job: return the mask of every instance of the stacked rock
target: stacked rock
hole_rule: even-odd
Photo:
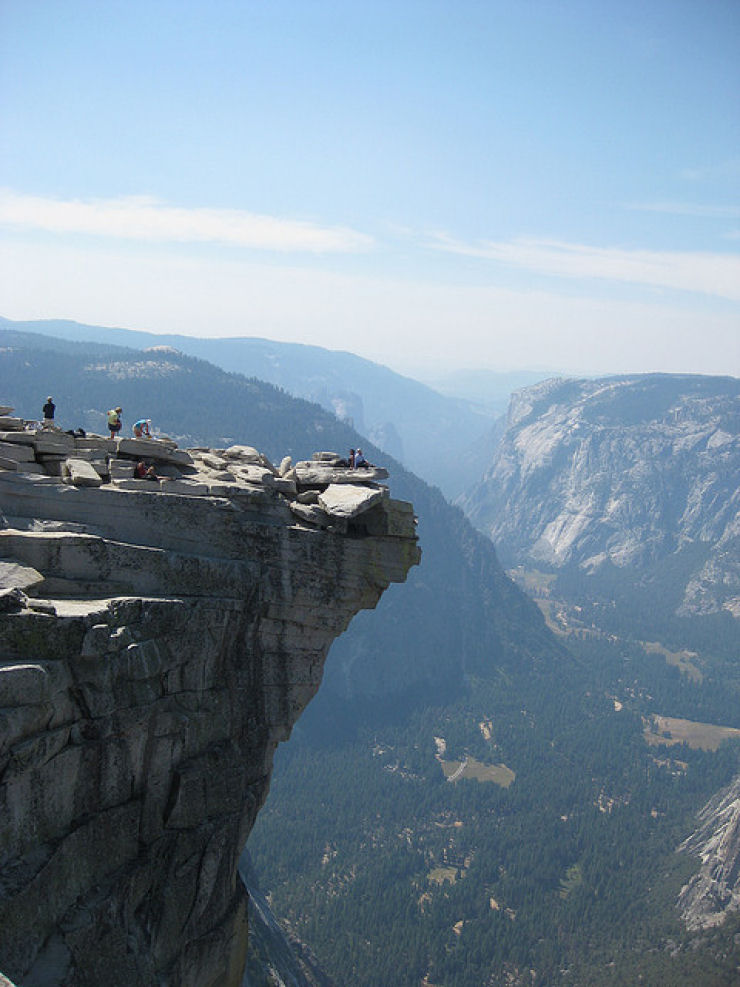
[[[336,452],[315,452],[310,460],[294,464],[287,455],[277,468],[256,448],[239,443],[223,449],[197,448],[182,451],[173,440],[165,437],[109,438],[94,434],[80,435],[42,427],[12,415],[13,408],[0,406],[0,481],[13,473],[37,484],[59,484],[152,494],[224,498],[243,506],[276,500],[288,506],[296,523],[327,530],[360,535],[387,535],[389,523],[401,537],[412,533],[414,521],[411,508],[395,501],[392,512],[372,510],[390,497],[387,487],[380,482],[388,478],[388,470],[378,467],[351,468]],[[141,462],[154,468],[145,479],[135,476],[136,465]]]

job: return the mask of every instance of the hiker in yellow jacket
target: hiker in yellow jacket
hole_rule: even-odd
[[[115,438],[122,427],[121,413],[123,408],[117,407],[108,411],[107,416],[108,427],[110,431],[110,437],[111,439]]]

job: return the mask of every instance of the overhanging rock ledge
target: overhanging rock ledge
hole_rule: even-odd
[[[346,476],[327,453],[310,463],[276,469],[250,447],[185,451],[147,446],[148,460],[171,467],[166,481],[133,480],[131,462],[143,452],[120,447],[133,440],[57,440],[61,450],[51,462],[47,448],[55,440],[25,428],[8,431],[0,480],[0,981],[64,987],[203,987],[240,984],[246,944],[246,901],[237,873],[237,860],[268,789],[273,753],[318,688],[328,647],[360,608],[374,607],[390,581],[401,581],[420,558],[411,505],[391,499],[378,470]],[[69,463],[78,451],[99,477]]]

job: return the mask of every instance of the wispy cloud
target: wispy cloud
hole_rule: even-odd
[[[690,168],[685,168],[679,173],[682,179],[692,182],[714,182],[718,180],[737,180],[740,176],[740,157],[709,163],[711,164]]]
[[[506,242],[483,241],[472,244],[461,242],[442,232],[427,238],[426,245],[432,248],[526,269],[545,275],[571,278],[596,279],[689,291],[740,301],[740,253],[728,254],[667,251],[630,250],[610,247],[600,247],[542,239],[518,239]]]
[[[192,208],[173,206],[149,197],[128,197],[88,200],[65,200],[17,193],[7,189],[0,191],[0,224],[21,229],[29,229],[66,234],[86,234],[111,238],[152,242],[210,243],[279,252],[346,253],[369,250],[374,244],[372,237],[349,228],[324,226],[304,221],[283,219],[234,209]]]
[[[631,203],[626,207],[631,210],[706,218],[735,219],[740,217],[740,206],[716,205],[705,205],[693,203],[675,202],[657,202],[653,203]]]

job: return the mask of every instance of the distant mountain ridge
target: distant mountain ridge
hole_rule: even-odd
[[[64,320],[14,322],[0,317],[0,328],[46,335],[94,344],[103,343],[140,349],[168,345],[188,355],[204,359],[228,371],[263,380],[307,400],[315,402],[349,424],[383,450],[423,478],[438,485],[448,497],[455,497],[480,476],[479,463],[462,455],[486,434],[499,411],[460,398],[445,396],[427,386],[354,354],[301,344],[284,343],[253,337],[211,339],[87,325]]]
[[[572,569],[597,576],[618,569],[642,585],[656,566],[673,566],[674,612],[684,616],[729,612],[740,619],[740,381],[734,378],[652,374],[614,377],[599,380],[553,379],[518,391],[511,400],[505,433],[486,476],[459,501],[472,521],[492,538],[506,564],[538,566],[557,571]]]

